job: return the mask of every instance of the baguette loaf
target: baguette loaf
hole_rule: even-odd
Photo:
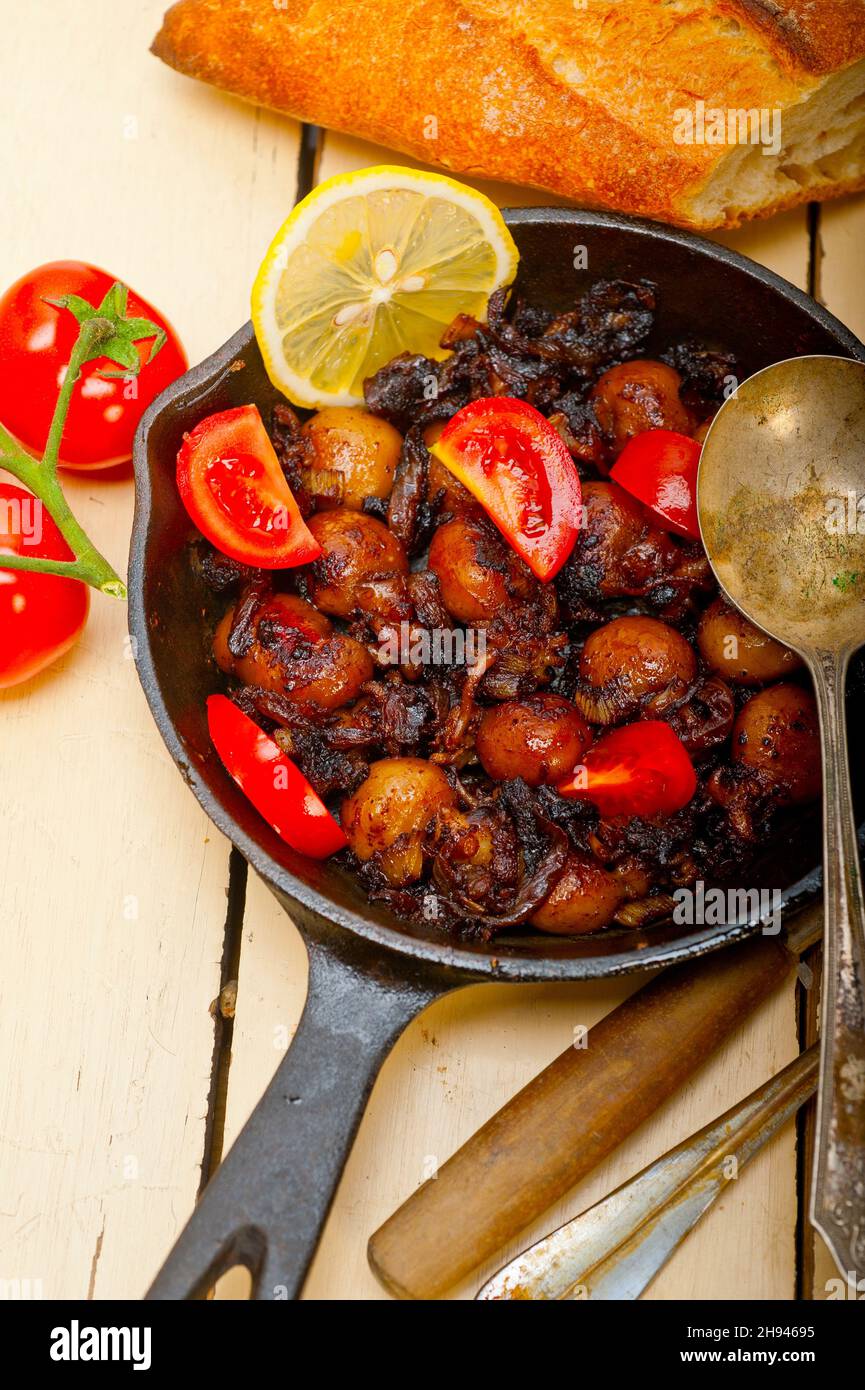
[[[865,187],[865,3],[861,0],[179,0],[168,12],[152,50],[175,69],[265,106],[383,144],[450,171],[537,186],[590,206],[613,208],[698,228],[735,227],[741,220]]]

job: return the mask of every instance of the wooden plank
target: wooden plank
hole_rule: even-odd
[[[305,1297],[323,1299],[385,1299],[368,1268],[365,1253],[368,1236],[427,1176],[431,1164],[440,1163],[506,1100],[569,1043],[576,1022],[590,1024],[617,1004],[637,983],[633,980],[557,986],[483,986],[462,991],[431,1006],[405,1033],[386,1063],[375,1088],[305,1290]],[[714,1299],[746,1298],[783,1299],[793,1297],[796,1208],[794,1132],[791,1125],[740,1177],[659,1278],[648,1297]],[[564,1199],[515,1246],[453,1292],[452,1298],[471,1298],[484,1277],[527,1242],[571,1216],[736,1101],[788,1062],[797,1052],[793,988],[768,1001],[732,1044],[704,1068],[689,1088],[648,1123],[580,1188]],[[292,1036],[305,994],[305,965],[300,939],[262,883],[251,874],[229,1081],[226,1139],[230,1144],[272,1075],[279,1058],[273,1046]],[[757,229],[735,234],[736,245],[801,285],[807,275],[807,228],[803,213]],[[321,179],[348,168],[392,161],[392,155],[362,142],[328,134],[317,171]],[[475,182],[503,205],[549,202],[544,194]],[[222,1296],[246,1296],[246,1282],[226,1280]]]
[[[0,1275],[43,1278],[46,1293],[77,1294],[92,1277],[97,1296],[139,1294],[191,1204],[201,1152],[212,1034],[206,1006],[215,990],[224,906],[225,846],[208,830],[161,748],[128,663],[120,667],[123,631],[116,608],[100,603],[79,651],[25,694],[4,698],[2,733],[20,766],[22,729],[40,750],[16,786],[13,829],[4,846],[6,882],[15,884],[16,950],[6,962],[3,1026],[14,1031],[5,1050],[15,1081],[0,1119],[3,1208]],[[4,166],[17,181],[16,217],[0,251],[4,284],[38,260],[77,253],[105,263],[170,312],[194,359],[211,350],[247,316],[248,285],[269,237],[292,201],[296,138],[294,126],[168,73],[145,52],[163,6],[150,0],[131,11],[94,0],[86,26],[63,20],[47,0],[32,0],[4,44],[5,88],[29,117],[26,148],[8,124]],[[400,1043],[377,1088],[308,1289],[326,1297],[379,1296],[363,1264],[366,1234],[420,1179],[427,1152],[446,1154],[560,1047],[560,1034],[576,1007],[587,1022],[614,1004],[616,991],[607,986],[566,996],[560,991],[472,990],[436,1006]],[[252,883],[229,1097],[229,1133],[235,1131],[273,1071],[275,1046],[299,1015],[304,976],[301,948],[269,894]],[[756,1166],[741,1179],[742,1222],[762,1213],[757,1239],[741,1242],[763,1296],[784,1296],[787,1285],[788,1163],[767,1190]],[[673,1111],[690,1129],[747,1089],[789,1055],[789,1007],[779,999],[746,1049],[747,1074],[720,1060],[719,1095],[700,1086],[708,1111]],[[114,560],[122,560],[130,518],[130,484],[76,483],[74,503]],[[681,1262],[711,1228],[707,1222],[669,1268],[682,1289],[745,1290],[731,1238],[728,1282],[715,1275],[725,1253],[716,1240],[698,1257],[704,1284]],[[797,229],[780,238],[780,219],[761,228],[759,257],[799,283],[804,257]],[[656,1134],[616,1170],[597,1174],[598,1192],[686,1132]],[[126,1123],[135,1125],[130,1156],[153,1177],[115,1181]],[[139,921],[123,922],[122,951],[105,905],[138,896]],[[45,807],[45,783],[77,811],[67,831]],[[23,1032],[36,983],[52,1028]],[[502,204],[549,202],[547,195],[484,185]],[[336,171],[355,142],[329,140],[320,174]],[[52,874],[31,844],[36,826],[50,845]],[[356,166],[393,156],[367,147],[352,154]],[[82,1074],[72,1101],[72,1062],[80,1058]],[[151,1030],[174,1057],[147,1043]],[[99,1156],[115,1132],[114,1157]],[[769,1250],[766,1262],[750,1258],[758,1246]],[[156,211],[142,212],[141,198],[150,195]],[[785,1136],[767,1157],[784,1156]],[[55,733],[61,699],[64,734]],[[111,193],[96,186],[108,174]]]
[[[194,1201],[202,1156],[213,1037],[208,1005],[216,990],[225,906],[227,847],[188,798],[150,720],[132,664],[124,654],[124,612],[105,601],[96,606],[81,648],[24,692],[0,695],[0,759],[10,772],[0,790],[0,813],[7,828],[0,851],[7,929],[0,993],[0,1038],[6,1078],[0,1108],[0,1278],[39,1278],[46,1297],[139,1296]],[[88,519],[97,538],[110,545],[129,524],[129,509],[119,497]]]
[[[865,200],[865,193],[854,197],[826,204],[821,208],[818,235],[817,297],[861,339],[865,341]]]
[[[0,1036],[5,1082],[0,1103],[0,1279],[40,1280],[44,1296],[140,1297],[193,1205],[202,1161],[213,1044],[209,1004],[218,988],[229,848],[198,809],[162,746],[128,656],[123,605],[96,597],[83,641],[62,663],[27,687],[0,696],[1,816],[0,877],[5,889],[5,953],[0,985]],[[271,233],[294,199],[297,127],[177,77],[146,51],[164,10],[163,0],[141,0],[134,6],[91,0],[86,15],[48,0],[30,0],[7,26],[0,54],[0,79],[11,117],[0,130],[0,156],[8,197],[0,259],[0,285],[44,260],[75,256],[103,264],[159,304],[178,328],[193,361],[212,351],[248,317],[248,287]],[[70,484],[71,500],[87,528],[122,571],[133,513],[130,477],[118,480],[79,479]]]
[[[328,131],[323,133],[321,151],[317,171],[319,182],[345,170],[367,167],[384,163],[441,173],[442,170],[402,154],[397,154],[360,139]],[[567,200],[539,190],[507,183],[454,174],[463,182],[479,190],[501,207],[544,206],[568,206]]]

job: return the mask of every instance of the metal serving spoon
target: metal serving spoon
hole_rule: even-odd
[[[817,1152],[810,1213],[844,1276],[865,1276],[865,918],[847,761],[844,681],[851,654],[865,642],[865,364],[844,358],[813,356],[790,359],[765,369],[741,384],[713,421],[702,452],[698,478],[698,509],[704,544],[714,572],[730,599],[751,621],[798,652],[811,670],[819,709],[823,760],[825,957]]]

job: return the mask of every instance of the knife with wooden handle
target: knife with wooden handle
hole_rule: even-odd
[[[442,1166],[437,1176],[420,1187],[369,1239],[369,1265],[385,1288],[399,1298],[435,1299],[514,1237],[595,1167],[672,1095],[796,967],[798,954],[818,940],[822,929],[822,903],[797,916],[785,938],[762,936],[664,971],[592,1027],[585,1048],[570,1047],[507,1103]]]

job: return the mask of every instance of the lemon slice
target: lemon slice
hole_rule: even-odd
[[[438,345],[443,331],[459,312],[483,316],[490,293],[515,278],[518,251],[497,207],[481,194],[445,176],[398,167],[380,166],[335,176],[315,188],[292,212],[273,240],[253,285],[252,319],[270,380],[290,399],[301,406],[348,405],[363,400],[363,380],[403,350],[440,359],[448,354]]]

